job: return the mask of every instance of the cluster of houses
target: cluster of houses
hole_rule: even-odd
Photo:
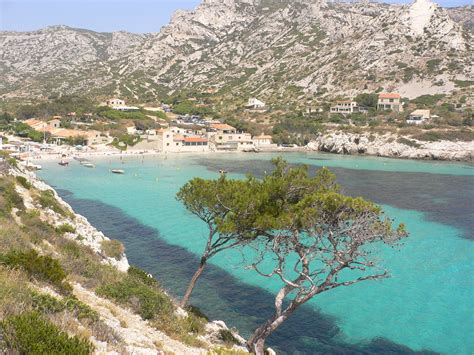
[[[381,93],[378,95],[377,110],[384,111],[390,110],[391,111],[400,113],[404,111],[403,104],[401,100],[401,95],[398,93]],[[359,113],[368,114],[368,108],[359,105],[356,101],[348,100],[344,100],[342,101],[337,101],[334,105],[330,107],[330,114],[338,114],[347,115],[355,113]],[[431,118],[430,110],[423,110],[419,109],[414,111],[407,117],[406,122],[409,124],[423,124],[429,121]]]
[[[57,118],[54,118],[48,121],[43,121],[32,118],[23,122],[36,131],[44,133],[45,139],[46,141],[46,135],[49,135],[54,144],[60,145],[72,138],[81,138],[86,146],[107,143],[109,139],[101,135],[100,131],[88,130],[81,130],[61,128],[60,125],[61,121]]]
[[[227,124],[221,123],[212,123],[205,127],[200,127],[196,129],[176,127],[163,128],[142,137],[147,142],[143,142],[147,148],[163,152],[197,152],[220,151],[252,151],[273,148],[277,146],[272,143],[272,136],[263,134],[259,136],[252,137],[249,133],[239,131],[235,128]]]

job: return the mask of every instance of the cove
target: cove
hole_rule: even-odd
[[[394,277],[380,282],[369,282],[345,289],[334,290],[313,300],[271,338],[269,344],[287,353],[302,352],[359,353],[431,351],[455,354],[472,354],[473,346],[470,336],[473,332],[472,305],[472,244],[469,218],[454,218],[449,214],[441,224],[438,219],[458,198],[469,209],[472,172],[469,166],[452,164],[438,165],[430,172],[428,166],[411,164],[397,172],[384,169],[384,163],[372,158],[368,163],[362,158],[351,162],[352,169],[341,165],[348,164],[346,160],[318,154],[290,155],[284,157],[293,163],[306,163],[315,167],[332,164],[344,188],[350,193],[363,194],[364,186],[374,186],[372,194],[387,186],[382,194],[374,195],[391,216],[406,223],[412,236],[402,249],[383,255],[385,264]],[[241,177],[244,172],[266,169],[271,155],[212,156],[178,156],[165,158],[125,158],[123,164],[117,159],[100,159],[96,161],[97,169],[89,170],[75,164],[64,170],[53,164],[44,164],[45,170],[39,175],[56,188],[71,191],[63,197],[95,225],[109,235],[125,242],[130,261],[156,274],[157,278],[177,295],[181,293],[197,263],[196,252],[202,249],[201,236],[205,235],[205,229],[196,219],[186,213],[173,197],[180,186],[194,176],[217,177],[215,167],[225,165],[233,177]],[[201,281],[191,302],[204,309],[212,318],[222,319],[247,334],[260,320],[254,315],[267,315],[271,310],[270,294],[275,292],[279,284],[265,280],[239,267],[241,253],[228,253],[212,261],[214,268],[205,272],[207,278]],[[433,181],[440,180],[434,191],[421,190],[421,202],[411,203],[402,188],[410,189],[411,200],[419,200],[413,193],[417,186],[427,185],[428,176]],[[120,164],[126,171],[126,176],[112,176],[108,170]],[[117,226],[116,233],[129,235],[128,242],[105,225],[112,222]],[[194,265],[189,257],[177,252],[177,247],[196,257]],[[83,210],[74,205],[74,201],[89,201]],[[212,282],[214,270],[219,273],[220,284]],[[150,250],[158,250],[166,255],[149,255]],[[437,203],[438,209],[428,209],[432,201]],[[370,163],[371,169],[360,168]],[[447,185],[450,178],[455,183]],[[101,207],[91,208],[94,203]],[[403,160],[392,163],[403,164]]]

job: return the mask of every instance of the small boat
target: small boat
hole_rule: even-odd
[[[227,171],[222,169],[218,171],[220,172],[218,173],[223,174],[227,174]]]
[[[111,172],[115,174],[124,174],[125,172],[124,170],[120,169],[112,169]]]
[[[88,162],[81,164],[85,167],[90,168],[95,168],[95,165],[89,162]]]
[[[61,160],[58,164],[62,166],[68,166],[69,164],[69,162],[64,160]]]

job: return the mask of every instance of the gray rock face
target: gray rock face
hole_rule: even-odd
[[[48,96],[55,93],[91,93],[95,94],[151,97],[185,88],[206,90],[211,87],[234,93],[256,94],[277,101],[293,101],[313,95],[348,95],[365,90],[374,90],[381,86],[394,89],[411,80],[422,79],[437,83],[441,77],[445,82],[473,77],[471,32],[462,28],[462,23],[468,24],[473,9],[466,7],[448,11],[427,0],[418,0],[409,6],[362,2],[358,3],[335,3],[322,0],[287,0],[270,2],[261,0],[205,0],[193,11],[177,11],[169,24],[158,33],[141,35],[124,32],[100,33],[61,26],[49,27],[35,32],[0,32],[0,95],[5,97],[18,96]],[[457,22],[452,20],[449,14],[463,20]],[[437,65],[427,66],[428,61]]]
[[[311,150],[327,152],[339,154],[348,154],[352,155],[361,154],[387,157],[413,159],[445,160],[462,161],[472,162],[474,158],[474,141],[468,142],[453,142],[449,141],[427,142],[420,141],[413,139],[400,140],[398,136],[390,134],[380,135],[373,135],[368,133],[360,134],[337,132],[332,133],[321,135],[315,140],[309,143],[307,147]],[[407,141],[411,141],[411,145],[406,144]]]

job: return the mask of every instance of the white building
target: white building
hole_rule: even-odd
[[[345,101],[337,101],[335,105],[331,107],[330,108],[330,113],[339,113],[344,115],[346,114],[350,114],[359,111],[357,102],[348,100],[343,100]]]
[[[260,148],[269,147],[273,145],[272,137],[271,135],[267,135],[261,134],[262,135],[252,137],[255,147]]]
[[[113,98],[106,101],[106,103],[107,105],[112,107],[117,106],[125,106],[125,101],[117,98]]]
[[[256,98],[249,98],[249,99],[245,107],[245,108],[250,109],[258,110],[259,109],[264,109],[266,105],[265,103],[261,101]]]
[[[406,121],[409,124],[415,124],[417,125],[426,123],[431,118],[430,111],[431,110],[417,109],[410,114]]]

